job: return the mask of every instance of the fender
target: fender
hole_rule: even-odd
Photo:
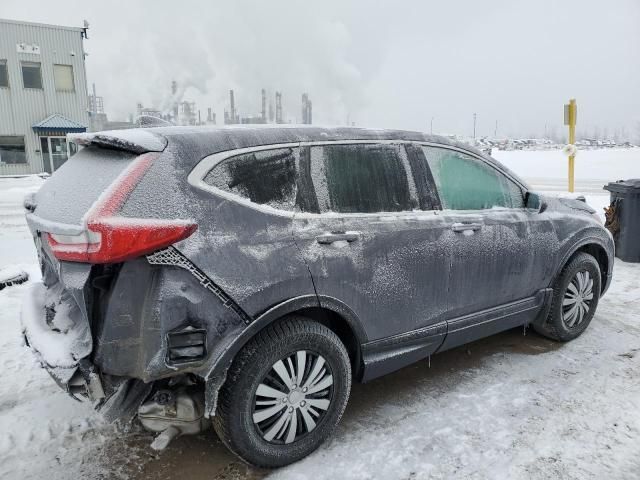
[[[226,373],[236,355],[256,334],[275,321],[285,315],[307,308],[322,308],[333,312],[339,315],[347,322],[354,333],[360,345],[366,343],[368,338],[357,315],[344,303],[333,297],[309,294],[292,298],[282,302],[270,308],[254,319],[240,335],[231,342],[214,362],[212,368],[205,377],[206,381],[205,398],[207,416],[213,416],[216,408],[218,392],[226,377]]]
[[[605,278],[610,279],[614,263],[613,246],[613,241],[610,236],[607,240],[604,237],[591,235],[591,236],[581,238],[581,239],[574,243],[566,251],[559,261],[557,269],[553,276],[551,281],[548,286],[552,287],[556,279],[561,272],[563,267],[578,250],[583,247],[590,244],[595,244],[603,248],[606,253],[608,261],[608,272],[601,272]],[[603,289],[602,293],[607,290],[608,285],[603,282],[602,289]]]

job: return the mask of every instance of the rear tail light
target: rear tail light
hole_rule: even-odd
[[[54,255],[60,260],[94,263],[115,263],[138,257],[173,244],[190,236],[197,228],[197,224],[190,221],[120,217],[116,215],[132,191],[152,164],[158,153],[147,153],[138,157],[102,195],[85,217],[86,231],[80,235],[63,235],[48,233],[48,240]]]

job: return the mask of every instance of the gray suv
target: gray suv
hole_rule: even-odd
[[[145,427],[160,433],[153,445],[161,449],[174,435],[200,432],[212,423],[222,441],[243,460],[262,467],[277,467],[299,460],[317,448],[335,428],[347,403],[352,381],[365,382],[442,351],[517,326],[530,325],[545,336],[564,342],[578,337],[592,321],[599,299],[610,284],[613,264],[613,240],[590,207],[580,200],[544,197],[531,191],[525,182],[491,158],[466,145],[415,132],[347,128],[279,127],[216,128],[166,127],[84,134],[73,140],[85,147],[49,179],[35,196],[25,199],[28,223],[35,240],[42,269],[42,282],[33,283],[22,313],[25,339],[55,380],[74,397],[87,397],[109,418],[138,418]]]

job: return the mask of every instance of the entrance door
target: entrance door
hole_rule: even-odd
[[[44,170],[50,174],[57,170],[69,157],[66,137],[41,137],[41,148]]]

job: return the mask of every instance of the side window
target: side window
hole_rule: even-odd
[[[517,208],[524,208],[524,201],[522,191],[516,184],[500,172],[481,161],[463,153],[443,148],[422,146],[423,151],[434,178],[441,200],[444,209],[463,210],[472,210],[489,209],[494,207]]]
[[[25,62],[27,61],[21,63],[23,80],[23,84],[24,88],[42,89],[41,64],[38,62]]]
[[[71,65],[67,65],[53,64],[54,82],[56,90],[57,91],[75,92],[73,73],[73,68]]]
[[[365,213],[411,211],[414,207],[415,187],[407,177],[408,165],[404,146],[388,144],[341,144],[336,145],[312,146],[310,150],[311,162],[311,173],[321,212],[332,211],[342,213]]]
[[[5,164],[27,164],[24,136],[0,136],[0,165]]]
[[[236,194],[258,204],[270,206],[274,208],[291,211],[295,210],[296,202],[299,148],[282,148],[271,150],[263,150],[240,155],[224,160],[213,168],[204,178],[205,183],[216,187],[224,191]]]
[[[7,61],[2,59],[0,59],[0,87],[9,87],[8,76],[7,65]]]

